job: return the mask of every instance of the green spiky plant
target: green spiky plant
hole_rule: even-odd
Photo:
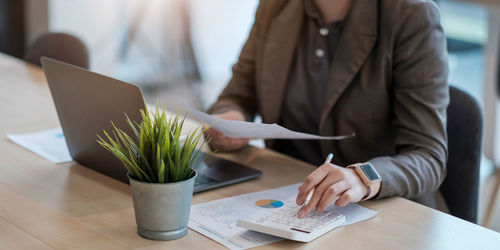
[[[139,181],[154,183],[169,183],[183,181],[189,179],[194,176],[194,172],[193,168],[199,161],[199,156],[201,149],[209,140],[204,140],[202,135],[205,130],[198,126],[195,130],[188,134],[183,144],[181,142],[181,132],[186,116],[181,119],[178,112],[174,117],[167,118],[164,107],[160,111],[157,103],[152,119],[147,108],[140,110],[142,121],[140,124],[133,122],[126,115],[126,120],[133,132],[136,140],[133,139],[122,130],[118,128],[112,123],[113,127],[112,136],[103,130],[104,136],[107,141],[98,135],[98,143],[121,161],[123,165],[128,171],[130,176]],[[203,140],[201,144],[199,140]]]

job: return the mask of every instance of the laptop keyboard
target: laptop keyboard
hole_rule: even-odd
[[[195,180],[195,186],[204,185],[219,182],[215,179],[204,175],[198,175]]]

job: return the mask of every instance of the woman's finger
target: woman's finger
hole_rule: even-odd
[[[303,217],[306,216],[315,209],[316,209],[317,212],[317,206],[324,195],[325,191],[331,186],[336,183],[343,180],[344,176],[341,172],[337,171],[337,167],[332,166],[330,170],[327,175],[316,187],[311,199],[308,204],[301,208],[298,213],[299,217]]]
[[[297,196],[296,201],[297,205],[302,205],[306,198],[309,191],[314,187],[316,187],[316,191],[320,192],[317,194],[322,194],[330,185],[343,179],[344,175],[340,167],[337,166],[330,163],[326,163],[314,171],[305,179],[303,183],[299,188],[299,192]],[[322,185],[318,185],[327,177],[331,179]]]
[[[299,192],[297,195],[296,201],[297,205],[302,205],[304,202],[310,190],[317,185],[323,181],[323,180],[328,174],[329,167],[324,164],[315,170],[310,174],[306,177],[302,184],[299,187]]]
[[[220,137],[224,137],[224,134],[212,128],[209,128],[204,132],[210,135],[214,138]]]
[[[343,193],[336,202],[335,204],[339,207],[343,207],[347,205],[347,204],[355,199],[355,192],[352,190],[354,189],[349,189]]]
[[[243,147],[248,144],[249,140],[249,139],[242,138],[234,139],[226,137],[224,134],[218,131],[213,129],[210,129],[206,131],[212,138],[209,143],[212,148],[213,149],[226,152],[234,151],[239,149]]]
[[[332,185],[329,186],[323,194],[322,198],[321,199],[316,207],[316,213],[320,213],[327,207],[331,204],[333,200],[341,194],[343,193],[350,188],[350,186],[348,182],[344,180],[340,180],[342,181],[337,182]]]

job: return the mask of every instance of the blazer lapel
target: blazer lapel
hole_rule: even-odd
[[[271,22],[264,45],[262,57],[262,67],[259,82],[260,94],[262,99],[261,106],[261,111],[264,122],[269,123],[273,123],[278,122],[282,104],[285,87],[294,55],[302,25],[304,16],[303,5],[303,1],[298,0],[294,0],[289,2],[275,19]]]
[[[321,132],[325,125],[328,114],[358,72],[371,51],[377,39],[378,31],[377,32],[378,23],[378,19],[377,15],[378,11],[377,5],[378,1],[372,0],[358,0],[353,3],[352,8],[348,16],[339,41],[331,67],[329,79],[327,83],[324,99],[324,104],[321,113],[319,132]],[[326,132],[331,134],[331,131]]]

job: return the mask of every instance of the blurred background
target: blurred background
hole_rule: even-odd
[[[27,0],[23,1],[1,0],[0,11],[11,18],[0,23],[0,29],[4,29],[0,38],[0,51],[22,58],[25,52],[38,36],[48,31],[68,33],[81,39],[89,49],[90,63],[90,70],[139,85],[149,100],[158,98],[168,103],[171,96],[182,96],[203,109],[213,102],[218,93],[231,76],[230,66],[235,62],[252,24],[258,0],[235,1],[227,0],[116,0]]]
[[[40,35],[49,32],[64,32],[80,38],[88,48],[90,70],[138,85],[149,103],[159,99],[171,105],[181,97],[183,101],[201,109],[206,109],[216,98],[231,76],[231,66],[235,63],[252,25],[258,0],[237,1],[231,0],[28,0],[0,0],[0,52],[21,58]],[[498,72],[498,65],[489,61],[498,62],[498,42],[500,25],[493,27],[498,20],[500,2],[493,0],[470,0],[466,1],[440,0],[438,4],[441,10],[442,23],[447,36],[450,64],[449,83],[466,91],[485,104],[485,82]],[[500,204],[496,204],[499,175],[494,153],[486,153],[481,168],[480,224],[500,232]],[[495,137],[486,133],[486,137]]]

